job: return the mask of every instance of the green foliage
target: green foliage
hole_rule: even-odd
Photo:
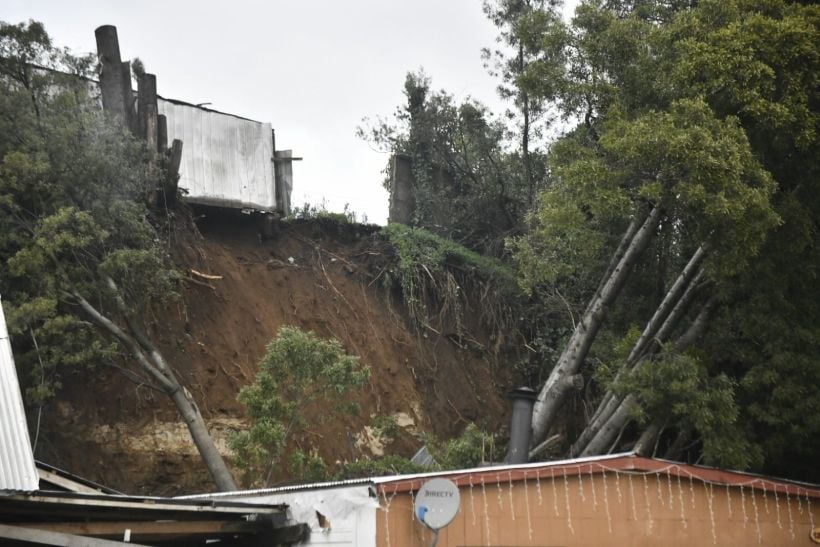
[[[349,204],[345,204],[342,213],[328,211],[326,202],[322,200],[321,204],[316,205],[305,202],[302,206],[295,206],[286,220],[317,220],[321,222],[332,222],[340,224],[346,224],[367,223],[367,215],[364,214],[360,216],[354,211],[349,208]]]
[[[382,229],[381,233],[395,248],[399,261],[399,284],[404,289],[412,289],[412,279],[417,276],[422,269],[432,274],[439,274],[450,265],[455,265],[474,273],[482,278],[494,281],[507,290],[514,292],[515,280],[513,271],[499,260],[479,254],[465,247],[420,228],[411,227],[400,224],[390,224]],[[412,294],[413,290],[407,290],[408,294]]]
[[[446,441],[440,441],[428,435],[425,439],[428,449],[436,462],[438,469],[447,470],[472,468],[487,462],[499,461],[504,456],[504,448],[495,436],[481,429],[475,423],[470,423],[460,436]]]
[[[665,216],[651,245],[635,267],[617,306],[609,311],[610,322],[595,344],[590,361],[604,363],[597,377],[605,382],[618,369],[610,343],[623,338],[629,325],[643,325],[694,248],[703,243],[708,253],[707,276],[721,303],[700,345],[699,358],[665,356],[663,363],[647,369],[643,385],[630,384],[648,402],[643,409],[652,417],[674,407],[669,426],[681,431],[690,428],[698,432],[704,457],[715,463],[760,466],[788,473],[797,467],[779,464],[790,456],[802,463],[801,474],[816,481],[817,423],[817,321],[818,260],[816,220],[820,214],[817,186],[820,149],[817,136],[820,51],[820,7],[780,0],[708,0],[697,2],[582,2],[569,24],[553,19],[546,9],[533,11],[517,29],[519,37],[538,41],[518,82],[532,97],[554,101],[564,114],[580,123],[550,148],[549,183],[529,221],[528,232],[512,244],[524,288],[541,301],[559,294],[577,314],[593,294],[626,225],[650,204],[661,203]],[[682,389],[679,400],[665,385]]]
[[[509,332],[515,327],[514,304],[519,295],[514,274],[503,262],[474,252],[450,240],[442,238],[423,229],[397,224],[386,225],[380,232],[390,243],[395,251],[398,261],[397,266],[386,272],[389,283],[400,287],[404,301],[412,317],[421,325],[426,325],[434,315],[441,321],[452,321],[447,328],[454,328],[456,333],[462,334],[465,312],[470,303],[468,295],[482,294],[481,310],[477,316],[479,323],[489,327],[494,333]]]
[[[79,366],[108,362],[116,355],[116,345],[106,342],[77,309],[74,294],[83,295],[103,312],[115,318],[113,298],[104,280],[108,276],[117,283],[130,310],[137,315],[157,300],[172,297],[176,276],[168,264],[167,251],[143,198],[162,174],[149,169],[149,154],[143,144],[119,126],[105,119],[83,77],[90,72],[90,58],[72,56],[68,51],[55,48],[40,23],[14,25],[0,23],[0,212],[0,283],[17,360],[30,400],[41,403],[60,386],[60,375]]]
[[[702,361],[691,355],[664,352],[657,358],[641,367],[615,388],[622,393],[635,393],[641,400],[641,406],[634,410],[643,421],[647,416],[668,416],[680,428],[693,430],[701,437],[703,461],[710,465],[739,469],[746,469],[753,465],[759,465],[761,457],[760,448],[751,444],[739,420],[740,412],[736,399],[736,383],[724,374],[710,375]]]
[[[370,477],[387,475],[408,474],[427,472],[429,469],[412,463],[409,459],[400,456],[392,455],[388,455],[372,459],[360,459],[350,462],[343,462],[333,477],[336,480]]]
[[[268,346],[254,382],[241,390],[238,398],[247,408],[251,423],[248,431],[238,433],[229,441],[236,458],[236,464],[244,470],[248,485],[267,485],[276,466],[281,460],[292,437],[305,427],[305,411],[312,407],[315,411],[321,404],[320,420],[337,419],[357,413],[358,408],[349,398],[369,380],[369,368],[359,362],[357,357],[347,355],[338,340],[322,340],[311,332],[306,332],[296,327],[283,326]],[[313,476],[323,476],[324,462],[314,454],[296,451],[292,454],[291,469]]]
[[[376,436],[387,441],[393,440],[398,437],[401,430],[398,421],[395,416],[389,415],[377,415],[372,418],[371,425]]]
[[[430,80],[423,72],[408,74],[405,83],[406,105],[398,109],[392,122],[381,120],[357,131],[359,136],[386,151],[409,158],[412,168],[412,196],[415,203],[413,225],[421,227],[471,248],[496,255],[503,253],[503,236],[518,229],[523,213],[529,205],[528,185],[520,166],[520,154],[506,152],[506,130],[502,121],[493,116],[485,106],[471,99],[458,103],[453,96],[444,91],[432,92]],[[529,162],[533,179],[540,180],[544,172],[543,155],[532,153]]]
[[[300,449],[294,449],[289,456],[288,470],[291,476],[298,477],[300,481],[307,482],[319,482],[328,480],[329,474],[325,461],[316,451],[306,452]]]

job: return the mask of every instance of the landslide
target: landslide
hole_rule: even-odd
[[[513,385],[512,365],[519,357],[514,346],[498,343],[498,336],[479,324],[481,295],[467,295],[462,315],[470,331],[466,339],[448,329],[447,320],[425,325],[409,315],[399,288],[386,283],[390,269],[396,267],[396,254],[375,227],[322,219],[278,223],[273,237],[263,238],[250,216],[208,211],[197,220],[197,228],[176,227],[174,255],[185,277],[179,299],[159,308],[149,320],[151,335],[199,405],[221,452],[229,457],[226,436],[247,424],[244,408],[236,399],[239,390],[253,379],[265,347],[282,325],[294,325],[328,338],[333,337],[371,368],[371,380],[357,398],[363,412],[341,424],[322,421],[320,406],[308,410],[308,432],[293,440],[304,450],[319,452],[330,464],[386,454],[412,455],[421,445],[422,432],[446,439],[460,434],[470,421],[494,431],[505,428],[508,412],[504,393]],[[39,412],[30,412],[39,422],[37,458],[126,493],[164,495],[210,491],[214,488],[178,415],[167,397],[141,382],[133,373],[103,366],[64,378],[61,395]],[[375,416],[393,416],[401,432],[394,441],[380,439],[368,426]],[[277,479],[283,483],[299,480],[281,471]]]

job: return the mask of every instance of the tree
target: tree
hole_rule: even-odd
[[[684,2],[590,2],[580,5],[570,27],[548,29],[542,38],[547,45],[563,44],[564,66],[545,58],[531,61],[525,81],[532,95],[557,100],[564,112],[581,120],[577,128],[554,145],[549,159],[553,185],[542,196],[530,233],[517,244],[518,256],[527,286],[548,285],[572,289],[577,302],[589,302],[542,391],[533,417],[537,441],[554,422],[574,375],[584,371],[591,358],[612,358],[610,381],[572,452],[597,453],[610,449],[637,413],[646,416],[638,446],[654,446],[665,432],[671,450],[693,442],[713,461],[750,465],[755,460],[742,450],[715,452],[712,425],[690,413],[699,406],[720,412],[733,433],[719,433],[740,448],[762,438],[753,434],[763,419],[772,423],[776,404],[799,422],[789,439],[805,438],[818,424],[792,414],[798,385],[820,373],[810,350],[817,341],[807,328],[787,335],[780,346],[766,333],[763,309],[784,321],[807,326],[816,311],[798,295],[814,284],[800,274],[775,273],[774,266],[801,257],[812,272],[817,261],[807,250],[814,238],[815,199],[802,192],[816,193],[818,8],[779,1],[758,2]],[[675,394],[656,387],[652,394],[638,388],[639,378],[685,370],[715,388],[688,391],[701,402],[676,402]],[[645,325],[619,359],[603,346],[634,324]],[[751,386],[770,385],[773,377],[784,383],[777,397],[747,391]],[[805,357],[800,372],[780,360],[797,346]],[[748,404],[757,397],[767,401],[765,411],[753,417]],[[763,355],[748,350],[762,338],[770,341]],[[649,289],[647,274],[653,272],[663,290]],[[714,393],[734,405],[708,406]],[[560,76],[542,84],[537,75],[547,72]],[[618,319],[607,327],[603,322],[607,314]],[[597,285],[588,272],[600,272]],[[793,245],[782,245],[790,233]],[[775,443],[789,445],[783,435]]]
[[[523,183],[526,190],[527,204],[530,208],[534,205],[537,187],[536,179],[544,169],[535,169],[534,162],[540,159],[532,155],[532,142],[542,133],[538,122],[545,115],[546,105],[543,96],[532,97],[528,87],[523,83],[529,64],[540,53],[545,53],[538,30],[561,19],[555,9],[558,2],[545,2],[541,0],[497,0],[483,2],[484,14],[499,28],[499,35],[496,41],[502,49],[491,50],[486,47],[482,52],[482,56],[491,74],[502,79],[497,89],[501,97],[512,101],[520,116],[517,121],[520,144],[520,161],[523,172]],[[507,112],[507,118],[515,119],[514,112]]]
[[[150,151],[124,128],[105,117],[91,96],[87,78],[90,62],[54,48],[40,23],[14,25],[0,24],[0,131],[0,257],[0,288],[9,307],[9,325],[24,377],[34,376],[34,388],[28,392],[41,402],[59,389],[59,376],[73,367],[114,361],[120,347],[128,352],[144,376],[128,375],[167,394],[177,407],[219,489],[236,489],[231,475],[214,444],[194,400],[147,335],[142,318],[152,306],[174,295],[178,277],[170,262],[166,241],[156,227],[169,220],[154,215],[145,202],[146,196],[167,174],[157,168]]]
[[[520,173],[517,159],[506,152],[504,124],[494,117],[485,106],[470,98],[458,104],[453,96],[443,91],[430,91],[431,81],[423,72],[408,73],[405,83],[406,106],[398,108],[393,121],[381,120],[358,131],[360,137],[391,153],[409,157],[412,167],[415,208],[413,224],[474,249],[496,255],[502,254],[506,235],[517,232],[527,204],[527,190]]]
[[[341,417],[357,411],[358,407],[349,400],[353,391],[363,386],[369,378],[369,368],[361,364],[356,356],[347,355],[338,340],[322,340],[311,332],[306,332],[296,327],[283,326],[268,346],[254,382],[240,391],[239,399],[247,408],[251,423],[248,431],[238,433],[229,442],[237,458],[237,464],[244,469],[248,483],[262,486],[269,485],[272,475],[283,456],[292,437],[305,426],[305,412],[310,408],[321,404],[321,419],[328,420]],[[324,478],[326,465],[319,456],[295,449],[291,455],[291,465],[300,468],[302,477]]]

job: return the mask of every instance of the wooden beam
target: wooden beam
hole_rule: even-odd
[[[38,504],[50,504],[81,507],[86,508],[105,508],[157,512],[168,511],[184,513],[222,513],[243,515],[257,514],[283,515],[283,506],[273,506],[261,504],[246,504],[239,502],[229,503],[234,500],[216,503],[212,500],[197,500],[193,503],[164,498],[142,498],[122,496],[93,496],[83,497],[52,495],[41,493],[28,495],[24,494],[2,496],[0,500],[7,502],[24,502]]]
[[[99,494],[103,493],[101,490],[95,489],[62,476],[58,474],[38,467],[38,472],[40,480],[53,484],[72,492],[77,492],[93,494]]]
[[[40,522],[11,525],[58,533],[101,538],[123,538],[127,531],[132,539],[148,542],[190,536],[211,536],[243,534],[256,534],[271,528],[264,526],[261,522],[251,522],[244,520],[192,520],[188,521],[128,521],[64,522]]]
[[[91,538],[69,534],[0,524],[0,539],[6,539],[21,542],[48,545],[71,547],[122,547],[126,546],[149,547],[143,544],[133,543],[129,543]]]

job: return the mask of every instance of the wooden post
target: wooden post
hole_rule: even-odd
[[[162,195],[158,197],[158,202],[165,205],[169,209],[175,208],[178,188],[179,172],[181,163],[183,142],[175,138],[168,153],[168,170],[167,177],[162,187]]]
[[[156,79],[155,75],[146,73],[141,75],[138,82],[138,106],[139,128],[139,134],[150,143],[153,142],[155,146],[157,141],[155,132],[153,138],[149,135],[148,129],[149,117],[152,115],[148,112],[153,112],[153,117],[156,118],[157,112]],[[153,119],[154,128],[156,131],[156,119]]]
[[[99,26],[95,31],[98,55],[102,66],[100,77],[103,107],[105,111],[121,117],[126,124],[128,120],[123,85],[123,64],[121,60],[116,27],[109,25]]]
[[[164,115],[157,115],[157,151],[161,154],[167,153],[168,145],[167,117]]]
[[[179,139],[174,139],[170,150],[169,157],[170,157],[169,164],[169,172],[178,176],[181,163],[183,142]]]
[[[123,61],[121,64],[121,87],[123,95],[124,105],[124,118],[132,134],[137,135],[138,130],[137,123],[137,118],[135,108],[135,101],[133,93],[131,78],[131,70],[130,61]]]
[[[145,138],[148,149],[154,151],[158,150],[158,116],[156,104],[151,104],[147,105],[146,104],[144,121],[145,125]]]
[[[290,214],[291,206],[291,196],[293,184],[293,180],[292,161],[300,160],[302,158],[294,158],[291,150],[274,150],[274,176],[276,207],[280,215],[284,217]]]

